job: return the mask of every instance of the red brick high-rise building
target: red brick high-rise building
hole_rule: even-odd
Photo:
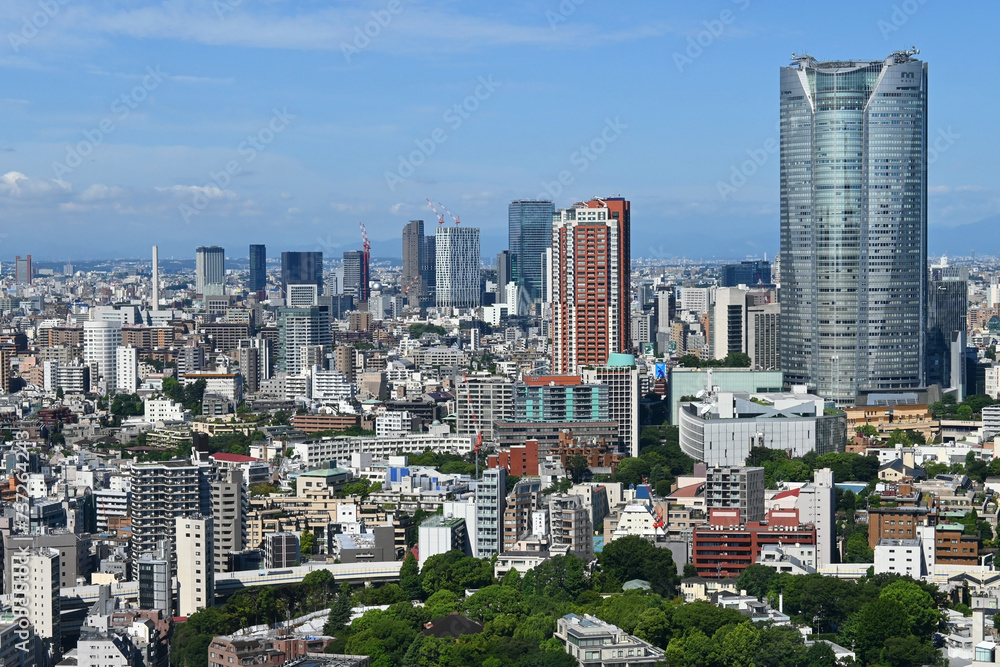
[[[628,351],[630,335],[630,202],[622,198],[595,199],[556,211],[553,224],[552,259],[552,307],[553,373],[574,374],[582,366],[606,364],[611,353]]]

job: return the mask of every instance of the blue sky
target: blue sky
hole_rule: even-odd
[[[399,256],[400,230],[409,218],[434,219],[424,197],[442,202],[467,224],[482,227],[484,255],[505,248],[507,202],[551,193],[558,207],[595,195],[623,194],[633,202],[633,256],[733,258],[776,252],[778,244],[778,159],[766,149],[777,140],[778,73],[794,51],[825,59],[877,59],[915,44],[930,67],[930,135],[946,137],[930,171],[930,251],[962,237],[961,226],[1000,216],[997,73],[989,65],[1000,5],[929,0],[842,2],[831,4],[722,0],[695,3],[580,0],[481,2],[250,0],[6,0],[1,4],[0,193],[0,260],[20,254],[59,259],[145,256],[154,241],[166,257],[191,257],[197,244],[223,244],[232,256],[245,256],[248,243],[266,242],[269,252],[320,249],[332,257],[360,246],[359,220],[366,223],[376,256]],[[761,164],[739,187],[720,195],[720,185],[754,155]],[[996,236],[966,243],[982,252],[1000,250]]]

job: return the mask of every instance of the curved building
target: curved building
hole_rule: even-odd
[[[780,218],[781,312],[780,357],[786,385],[803,384],[842,406],[853,405],[858,389],[890,390],[921,386],[923,375],[927,272],[927,64],[914,58],[916,51],[895,52],[884,60],[819,62],[810,56],[795,56],[795,63],[780,70]]]

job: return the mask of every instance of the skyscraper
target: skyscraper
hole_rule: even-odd
[[[961,401],[964,390],[964,359],[966,343],[968,294],[968,268],[963,266],[948,266],[945,260],[940,266],[932,266],[928,292],[927,334],[926,351],[927,359],[925,365],[926,385],[939,384],[945,389],[954,389],[958,391],[957,399]]]
[[[630,202],[620,197],[605,200],[596,199],[556,211],[553,218],[552,263],[552,319],[551,334],[553,342],[553,373],[574,374],[581,366],[606,364],[611,353],[628,351],[630,331],[629,293],[630,285]]]
[[[792,66],[781,68],[780,109],[781,364],[787,384],[806,384],[841,405],[853,405],[858,389],[871,388],[889,390],[919,386],[923,379],[927,277],[927,66],[909,51],[892,53],[883,61],[847,61],[819,62],[810,56],[797,56]]]
[[[413,307],[418,307],[421,297],[427,296],[429,286],[427,282],[425,272],[427,245],[424,235],[424,220],[412,220],[403,228],[402,239],[402,252],[403,266],[401,280],[401,286],[405,291],[408,304]]]
[[[515,200],[510,203],[508,211],[509,233],[509,249],[511,256],[513,280],[532,302],[542,300],[543,290],[542,256],[552,243],[552,228],[554,208],[553,202],[545,200]]]
[[[215,295],[221,295],[223,291],[225,268],[225,252],[223,248],[218,246],[201,246],[196,249],[196,293],[204,295],[208,294]]]
[[[513,281],[513,260],[511,251],[505,250],[497,254],[497,294],[496,303],[506,303],[506,288],[507,284]]]
[[[480,304],[481,281],[480,236],[480,229],[462,225],[448,226],[441,225],[436,236],[436,303],[439,308],[477,308]]]
[[[18,284],[30,285],[32,281],[32,257],[30,254],[23,258],[18,255],[15,259],[15,282]]]
[[[365,259],[365,254],[362,250],[344,251],[343,258],[343,266],[344,276],[343,293],[354,296],[356,300],[363,300],[367,298],[369,278],[369,267]]]
[[[253,244],[249,246],[249,273],[247,289],[251,292],[259,292],[265,289],[266,285],[266,249],[265,245],[259,244]]]
[[[313,251],[315,252],[281,252],[281,270],[282,292],[286,294],[288,285],[316,285],[320,294],[323,292],[323,252]]]

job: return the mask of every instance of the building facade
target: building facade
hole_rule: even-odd
[[[264,290],[266,286],[266,246],[262,244],[253,244],[249,246],[249,272],[247,288],[251,292],[259,292]]]
[[[481,287],[480,230],[476,228],[457,225],[439,227],[436,237],[436,284],[435,299],[438,308],[476,308],[480,306]]]
[[[552,232],[552,278],[551,311],[552,363],[553,371],[560,374],[576,373],[584,366],[606,364],[611,353],[627,351],[629,347],[630,325],[630,202],[619,197],[605,200],[596,199],[554,212]]]
[[[844,61],[820,62],[809,56],[796,56],[794,65],[780,69],[780,180],[781,294],[782,310],[781,357],[786,383],[807,385],[842,405],[852,405],[859,389],[872,388],[888,390],[919,386],[923,382],[927,281],[927,66],[908,52],[895,52],[882,61]]]
[[[554,205],[550,200],[516,200],[511,202],[508,209],[510,277],[522,291],[529,303],[542,300],[544,293],[543,256],[551,246]]]
[[[195,272],[196,284],[196,293],[203,295],[219,295],[223,293],[223,287],[225,280],[225,252],[223,248],[218,246],[201,246],[196,249],[196,268]]]

